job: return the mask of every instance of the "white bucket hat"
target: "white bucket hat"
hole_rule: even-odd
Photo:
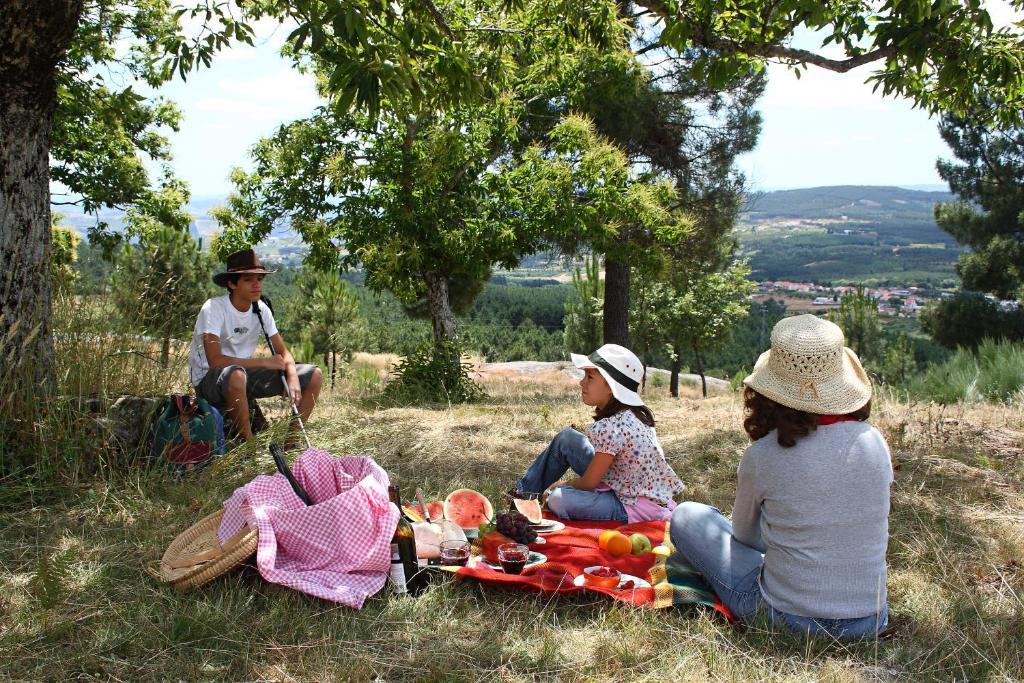
[[[620,403],[630,406],[644,406],[642,398],[637,394],[643,374],[643,367],[637,356],[627,348],[614,344],[605,344],[588,357],[580,354],[570,354],[575,367],[582,369],[589,368],[596,368],[608,383],[613,395]]]
[[[743,380],[744,384],[770,399],[790,408],[814,414],[841,415],[853,412],[864,406],[873,394],[871,384],[856,353],[846,346],[842,330],[833,323],[808,314],[781,319],[774,327],[771,336],[771,349],[761,354],[752,373]]]

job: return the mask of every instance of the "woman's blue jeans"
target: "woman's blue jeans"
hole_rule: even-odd
[[[570,469],[579,476],[583,476],[594,456],[595,450],[585,435],[571,428],[567,428],[558,433],[544,451],[537,457],[517,484],[516,490],[521,493],[539,495],[565,475]],[[613,491],[587,491],[568,486],[563,486],[551,491],[547,501],[548,508],[562,519],[612,520],[627,522],[627,512]]]
[[[760,612],[767,614],[773,626],[781,626],[790,631],[812,635],[825,634],[841,638],[853,638],[875,635],[886,626],[888,618],[887,605],[877,614],[859,618],[845,619],[821,619],[788,614],[775,609],[763,599],[758,581],[765,556],[758,550],[739,542],[732,534],[732,525],[716,508],[693,502],[685,502],[676,507],[671,520],[670,535],[677,554],[703,576],[723,603],[741,620],[750,620]]]

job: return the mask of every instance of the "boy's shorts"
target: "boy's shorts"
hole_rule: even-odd
[[[247,375],[246,389],[247,399],[266,398],[283,395],[285,388],[281,378],[281,371],[265,368],[246,369],[239,365],[230,365],[223,368],[211,369],[195,387],[198,396],[217,406],[225,406],[227,399],[227,383],[231,372],[238,369]],[[305,391],[317,366],[310,364],[296,364],[296,370],[301,391]]]

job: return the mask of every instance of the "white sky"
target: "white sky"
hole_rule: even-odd
[[[807,69],[799,80],[783,66],[769,65],[769,84],[759,106],[763,116],[762,132],[757,148],[740,159],[739,166],[747,175],[751,189],[764,190],[844,184],[871,185],[941,185],[935,169],[936,158],[949,154],[936,129],[936,122],[905,100],[882,98],[863,82],[872,69],[871,64],[844,75],[815,68]],[[247,151],[259,138],[271,134],[278,125],[308,115],[320,102],[310,76],[297,73],[277,52],[288,31],[268,23],[258,27],[256,47],[238,46],[215,57],[212,68],[192,74],[186,82],[174,81],[160,92],[177,103],[184,114],[180,132],[172,135],[175,172],[190,184],[194,197],[223,196],[231,190],[228,175],[233,166],[248,166]],[[997,26],[1021,19],[1004,0],[986,2]]]

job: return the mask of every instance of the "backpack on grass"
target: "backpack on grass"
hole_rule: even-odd
[[[224,454],[225,443],[223,418],[218,410],[202,398],[193,398],[188,395],[170,395],[168,404],[153,424],[150,441],[150,451],[153,457],[162,461],[169,470],[178,474],[195,471],[204,468],[214,458]]]

